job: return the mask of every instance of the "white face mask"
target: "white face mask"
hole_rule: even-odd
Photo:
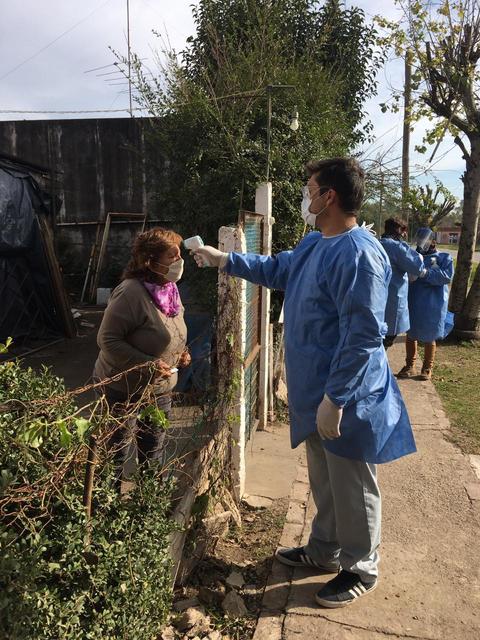
[[[182,277],[184,268],[184,259],[180,258],[169,265],[162,265],[159,263],[160,266],[167,268],[167,273],[165,274],[155,270],[150,266],[148,267],[152,272],[162,276],[166,280],[170,282],[177,282]]]
[[[310,207],[312,201],[310,196],[304,193],[301,206],[301,215],[305,223],[310,226],[315,227],[316,219],[318,214],[313,214],[309,211]]]
[[[167,273],[164,278],[171,282],[177,282],[182,277],[184,268],[184,260],[181,258],[174,262],[169,265]]]
[[[301,214],[302,218],[306,224],[311,226],[315,228],[316,222],[317,217],[325,211],[327,207],[325,207],[315,214],[310,212],[310,208],[312,201],[309,191],[308,185],[302,189],[303,197],[301,207]]]

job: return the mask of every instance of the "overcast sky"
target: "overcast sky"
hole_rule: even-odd
[[[88,117],[106,117],[110,114],[76,114],[19,113],[23,111],[41,111],[124,110],[109,116],[123,117],[128,115],[128,92],[121,75],[112,73],[115,59],[109,47],[125,55],[126,50],[126,0],[49,0],[42,2],[35,0],[0,0],[0,120]],[[184,48],[186,39],[194,30],[191,8],[192,0],[130,0],[130,19],[131,47],[148,63],[153,64],[152,50],[159,48],[158,39],[152,33],[152,28],[163,35],[177,52]],[[368,110],[378,142],[364,150],[369,157],[378,150],[391,148],[391,159],[401,156],[402,114],[382,114],[377,104],[389,98],[390,86],[401,87],[403,80],[403,62],[398,60],[389,62],[380,75],[379,95],[368,103]],[[428,165],[429,154],[421,157],[413,151],[413,146],[421,142],[425,124],[419,124],[412,137],[411,175],[422,183],[432,180],[431,174],[435,175],[458,197],[462,197],[461,174],[465,165],[450,136],[446,137],[436,154],[429,174],[420,175]],[[354,4],[363,8],[369,18],[381,9],[382,14],[393,18],[396,14],[393,0],[385,0],[379,5],[378,0],[359,0],[355,2],[346,1],[348,6]],[[97,67],[106,67],[93,72],[86,72]]]

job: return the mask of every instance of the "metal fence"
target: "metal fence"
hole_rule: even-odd
[[[245,441],[247,443],[258,424],[259,386],[260,336],[261,308],[261,287],[247,281],[246,288],[246,336],[243,356],[244,360],[245,390],[245,425],[246,433]],[[241,216],[241,223],[245,237],[247,253],[263,254],[262,242],[263,234],[263,215],[242,211]]]

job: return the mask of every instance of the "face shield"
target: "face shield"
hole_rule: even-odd
[[[431,229],[427,228],[419,228],[416,233],[415,242],[418,249],[423,252],[428,250],[433,240],[433,233]]]

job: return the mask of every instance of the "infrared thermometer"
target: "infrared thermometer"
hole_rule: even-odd
[[[183,241],[183,244],[186,249],[190,251],[194,251],[204,246],[204,242],[200,236],[197,235],[192,237],[188,238]]]

